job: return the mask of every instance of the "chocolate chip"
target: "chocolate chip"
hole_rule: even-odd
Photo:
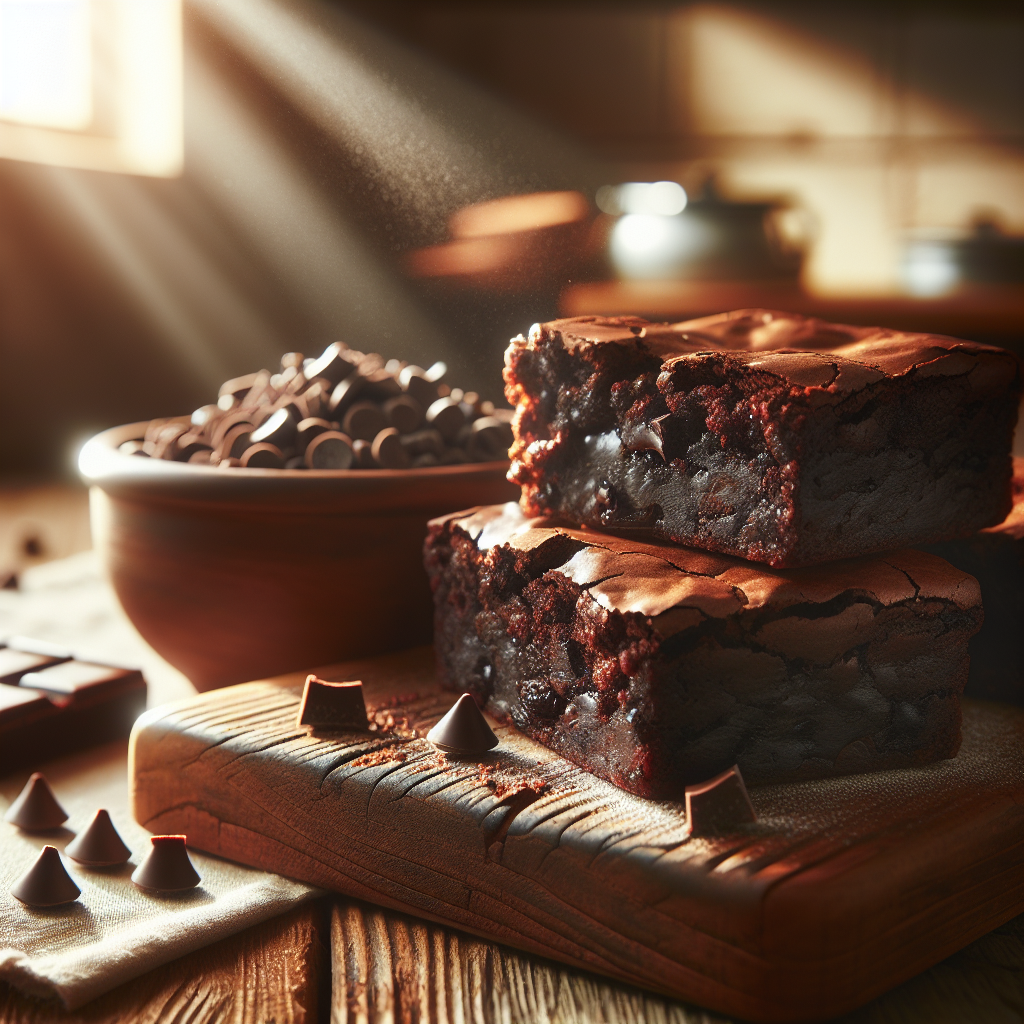
[[[237,409],[223,416],[215,425],[210,435],[211,443],[216,450],[220,445],[221,441],[230,430],[239,425],[244,424],[250,431],[255,428],[256,416],[253,409],[245,410]]]
[[[305,449],[311,440],[319,434],[332,429],[331,421],[317,417],[308,417],[297,424],[295,443],[301,449]]]
[[[374,439],[371,451],[375,463],[383,468],[394,469],[404,469],[410,466],[412,460],[410,454],[402,444],[397,430],[392,427],[379,431]]]
[[[411,464],[415,468],[425,468],[440,465],[440,460],[433,452],[425,452],[414,457]]]
[[[458,700],[448,713],[427,733],[427,739],[442,750],[460,754],[483,753],[497,745],[499,741],[484,717],[471,694],[465,693]]]
[[[432,404],[438,397],[438,390],[436,381],[431,381],[424,370],[418,366],[411,364],[402,369],[399,375],[399,385],[425,408]]]
[[[10,890],[11,895],[26,905],[41,907],[57,906],[76,901],[82,892],[69,875],[57,849],[46,844],[33,864],[15,883]]]
[[[367,731],[368,721],[361,681],[345,682],[331,682],[319,679],[315,674],[307,676],[297,721],[298,726],[310,726],[316,731]]]
[[[224,434],[213,450],[212,461],[218,462],[230,457],[240,458],[252,443],[251,439],[252,425],[246,422],[237,423]]]
[[[450,396],[446,398],[439,398],[428,407],[426,414],[427,423],[439,432],[447,443],[453,442],[466,422],[466,417],[461,408],[459,403]]]
[[[282,450],[291,446],[295,438],[297,422],[286,408],[280,408],[265,420],[251,435],[251,439],[254,445],[265,443],[271,444]]]
[[[33,773],[23,789],[4,815],[4,820],[26,831],[45,831],[57,828],[66,820],[68,816],[56,799],[45,777],[39,772]]]
[[[316,377],[322,377],[336,385],[355,371],[355,363],[349,358],[350,350],[343,342],[334,342],[327,347],[319,358],[304,367],[305,376],[309,379]]]
[[[293,456],[285,461],[284,469],[289,470],[301,470],[307,468],[305,463],[304,456]]]
[[[427,428],[404,436],[401,439],[403,445],[411,455],[416,456],[426,453],[431,453],[439,458],[445,449],[445,442],[440,432],[432,428]]]
[[[373,458],[372,451],[372,443],[364,440],[353,440],[353,449],[355,457],[356,468],[363,469],[371,469],[376,468],[376,464]]]
[[[333,390],[329,402],[329,410],[333,416],[342,417],[360,396],[365,386],[365,378],[356,373],[341,381]]]
[[[471,461],[489,461],[507,458],[507,453],[513,442],[513,434],[509,425],[494,417],[481,417],[472,423],[466,449]]]
[[[342,424],[344,433],[355,439],[372,441],[380,431],[386,428],[387,424],[384,414],[378,405],[368,401],[361,401],[352,406],[345,415]]]
[[[197,886],[201,879],[188,856],[185,835],[151,837],[152,846],[146,858],[131,876],[132,882],[142,890],[155,892],[171,892],[188,890]]]
[[[131,856],[131,851],[122,840],[105,808],[96,811],[91,823],[71,841],[65,849],[65,854],[76,862],[92,867],[120,865],[127,862]]]
[[[351,439],[341,432],[329,430],[320,433],[311,440],[305,450],[304,463],[307,468],[322,470],[346,470],[352,467],[356,457]]]
[[[268,443],[258,443],[250,446],[242,455],[240,459],[241,466],[248,468],[283,469],[285,460],[282,451],[275,445]]]
[[[424,413],[423,408],[417,400],[410,395],[404,394],[388,400],[383,406],[383,410],[390,426],[394,427],[401,434],[408,434],[414,432],[423,423]]]
[[[402,389],[395,378],[383,367],[365,375],[364,394],[376,400],[381,401],[403,394]]]
[[[757,818],[738,767],[734,766],[727,771],[701,784],[685,787],[686,816],[691,835],[698,836],[729,831],[740,825],[756,822]]]

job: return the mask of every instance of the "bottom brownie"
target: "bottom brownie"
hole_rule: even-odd
[[[461,512],[431,522],[425,553],[435,599],[435,642],[441,679],[450,688],[471,691],[493,712],[580,766],[640,796],[679,797],[684,786],[709,778],[736,763],[753,785],[921,764],[954,756],[960,743],[960,696],[968,675],[967,643],[983,620],[976,580],[933,555],[911,550],[794,570],[776,570],[735,558],[570,528],[548,519],[525,520],[517,504]]]

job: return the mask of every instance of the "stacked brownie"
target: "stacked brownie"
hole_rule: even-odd
[[[963,538],[1001,522],[1010,511],[1011,443],[1021,386],[1019,364],[1007,351],[949,338],[843,326],[770,311],[743,311],[681,324],[652,324],[636,318],[582,318],[539,325],[511,343],[506,358],[507,395],[516,407],[510,477],[522,486],[521,506],[475,510],[432,522],[426,557],[435,595],[438,656],[442,678],[455,689],[470,689],[494,712],[582,766],[642,796],[670,796],[737,763],[749,782],[758,783],[919,764],[955,755],[959,742],[959,698],[968,674],[968,641],[983,621],[978,583],[935,554],[906,548]]]

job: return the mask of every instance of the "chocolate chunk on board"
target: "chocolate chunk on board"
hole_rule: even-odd
[[[142,672],[73,660],[59,662],[42,658],[43,664],[17,676],[20,684],[0,683],[0,772],[35,765],[51,758],[128,736],[136,719],[145,709],[147,688]],[[0,648],[0,657],[8,653],[6,648]]]
[[[535,325],[526,337],[514,338],[506,354],[506,395],[517,409],[510,479],[521,485],[523,506],[530,515],[557,514],[593,527],[646,532],[656,537],[778,566],[798,566],[964,536],[1000,522],[1010,510],[1010,448],[1022,384],[1017,357],[999,348],[945,337],[843,325],[767,310],[745,310],[677,324],[654,324],[638,318],[582,317]]]
[[[580,766],[640,796],[681,798],[687,785],[700,783],[737,764],[749,784],[798,780],[922,764],[954,756],[960,744],[960,697],[968,674],[967,643],[982,621],[978,582],[937,557],[913,549],[787,572],[726,556],[581,530],[543,519],[527,520],[515,503],[458,513],[430,522],[425,559],[435,599],[435,639],[440,677],[448,688],[471,691],[488,710]]]

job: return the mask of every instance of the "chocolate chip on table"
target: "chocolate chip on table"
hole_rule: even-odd
[[[285,460],[282,451],[272,443],[258,443],[250,446],[241,457],[240,462],[243,467],[250,468],[273,469],[283,469]]]
[[[439,431],[446,442],[454,442],[466,421],[466,416],[459,403],[450,396],[446,398],[439,398],[428,407],[426,414],[427,423],[435,429]]]
[[[392,426],[379,432],[374,439],[371,451],[375,463],[383,468],[392,469],[404,469],[410,467],[412,460],[410,454],[402,444],[400,440],[398,431]]]
[[[339,431],[327,430],[314,436],[305,449],[304,464],[308,469],[331,470],[343,470],[352,468],[356,458],[353,443],[349,437]]]
[[[343,682],[333,682],[322,680],[312,674],[307,676],[296,724],[309,727],[315,732],[344,732],[357,731],[364,732],[368,730],[368,719],[361,681]]]
[[[388,400],[384,403],[383,410],[390,426],[394,427],[401,435],[409,434],[417,430],[424,418],[424,409],[415,398],[407,394],[402,394]]]
[[[68,816],[58,802],[44,775],[38,772],[32,774],[19,795],[4,814],[4,821],[16,826],[24,831],[46,831],[58,828],[67,820]]]
[[[487,722],[471,694],[465,692],[450,710],[427,734],[427,740],[444,751],[460,755],[482,754],[498,745],[499,741]]]
[[[686,815],[691,835],[698,836],[733,830],[737,826],[756,822],[757,818],[739,768],[735,765],[727,771],[703,783],[686,787],[685,792]]]
[[[346,413],[342,421],[342,428],[345,433],[355,439],[371,441],[387,426],[387,421],[383,412],[377,404],[367,401],[360,401],[353,405]]]
[[[10,891],[12,896],[28,906],[43,907],[59,906],[77,900],[81,892],[64,867],[59,851],[51,845],[45,845],[32,866],[15,882]]]
[[[288,408],[280,408],[269,417],[258,428],[252,431],[251,438],[254,445],[265,443],[271,444],[282,450],[291,446],[296,434],[297,423],[290,414]]]
[[[123,841],[110,818],[108,811],[99,808],[88,826],[75,837],[65,848],[65,855],[77,862],[88,867],[109,867],[124,864],[130,859],[132,852]]]
[[[172,836],[152,836],[150,850],[144,861],[133,873],[131,877],[133,883],[144,891],[161,892],[185,891],[196,887],[201,879],[191,862],[186,849],[186,835]]]

